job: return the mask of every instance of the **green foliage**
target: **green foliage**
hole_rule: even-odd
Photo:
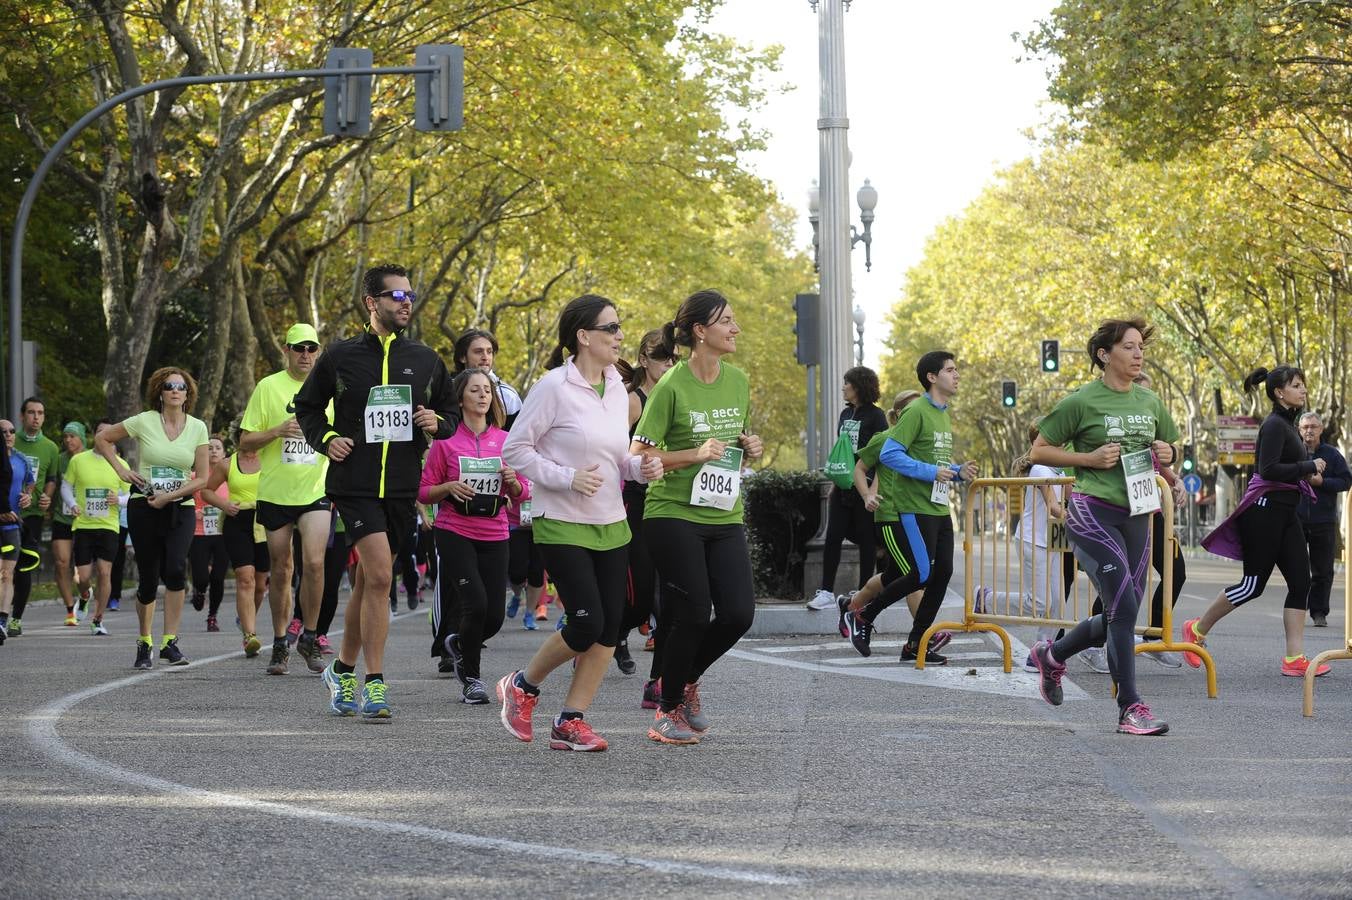
[[[806,544],[820,526],[819,476],[811,472],[764,470],[743,482],[744,518],[748,540],[756,595],[763,597],[793,597],[801,595]]]

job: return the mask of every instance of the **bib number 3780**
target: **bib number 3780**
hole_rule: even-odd
[[[411,385],[377,385],[370,389],[364,414],[365,438],[367,443],[378,443],[411,441],[413,434]]]
[[[1121,464],[1124,472],[1130,511],[1130,515],[1134,516],[1151,513],[1160,510],[1161,506],[1151,454],[1148,448],[1121,456]]]
[[[711,507],[724,510],[732,510],[740,494],[741,470],[743,452],[741,448],[727,447],[721,458],[704,463],[696,475],[692,486],[691,505],[699,507]]]

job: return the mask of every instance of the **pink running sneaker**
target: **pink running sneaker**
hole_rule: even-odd
[[[517,672],[512,672],[497,682],[497,696],[502,705],[500,717],[505,728],[520,741],[529,742],[533,741],[533,731],[531,719],[534,708],[539,699],[538,694],[530,694],[516,685]]]
[[[1195,624],[1200,620],[1196,618],[1184,621],[1182,628],[1183,642],[1196,644],[1200,646],[1205,646],[1205,639],[1195,633]],[[1200,668],[1202,664],[1201,657],[1194,653],[1187,651],[1183,651],[1184,660],[1191,668]]]
[[[1121,712],[1117,729],[1118,733],[1147,736],[1162,735],[1168,732],[1169,728],[1167,723],[1153,716],[1152,711],[1143,703],[1137,702],[1130,705]]]
[[[1306,675],[1311,660],[1303,655],[1291,661],[1283,660],[1280,671],[1283,676],[1302,677]],[[1327,674],[1332,669],[1326,664],[1320,664],[1315,677],[1321,677]]]
[[[606,740],[595,733],[583,718],[564,719],[552,726],[550,738],[550,749],[555,750],[593,752],[605,751],[608,747]]]
[[[316,639],[316,643],[323,655],[332,656],[334,652],[326,635],[319,635]]]
[[[286,638],[288,646],[294,646],[303,630],[303,625],[301,620],[297,618],[293,618],[288,625],[286,632]]]

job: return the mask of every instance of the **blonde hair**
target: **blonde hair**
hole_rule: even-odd
[[[921,392],[916,390],[906,390],[899,393],[895,396],[890,409],[885,414],[889,426],[895,425],[899,418],[901,411],[914,400],[921,396]]]
[[[1033,465],[1031,458],[1031,446],[1040,434],[1039,425],[1042,417],[1038,417],[1030,425],[1027,433],[1030,450],[1015,460],[1012,475],[1014,477],[1026,477]]]

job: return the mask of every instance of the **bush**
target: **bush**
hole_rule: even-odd
[[[757,597],[796,597],[801,595],[806,542],[816,533],[820,524],[819,474],[802,471],[784,472],[773,470],[762,470],[744,482],[744,513],[755,589]]]

